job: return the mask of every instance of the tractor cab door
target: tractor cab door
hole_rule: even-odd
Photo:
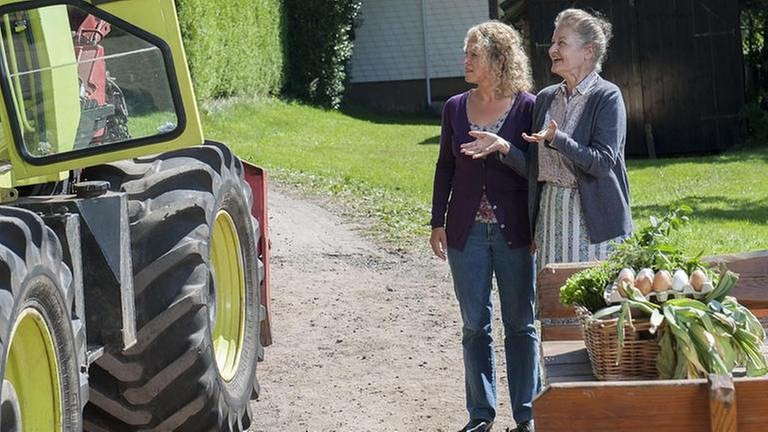
[[[203,143],[202,133],[182,43],[173,0],[144,0],[92,1],[98,6],[79,0],[41,1],[20,1],[0,0],[0,90],[4,104],[0,112],[0,162],[12,168],[0,177],[0,187],[11,187],[59,180],[71,170]]]

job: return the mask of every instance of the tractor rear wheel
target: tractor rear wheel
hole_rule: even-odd
[[[21,431],[82,431],[79,363],[84,363],[84,334],[81,321],[73,318],[73,297],[71,272],[63,263],[61,245],[53,232],[32,212],[10,207],[0,207],[0,343],[2,354],[0,358],[0,374],[3,378],[0,393],[0,432]]]
[[[260,275],[257,249],[260,228],[250,212],[252,199],[249,186],[244,182],[242,164],[225,146],[212,144],[90,169],[85,173],[88,179],[109,180],[113,188],[128,194],[138,343],[124,352],[106,352],[91,369],[90,401],[85,410],[85,431],[246,431],[250,423],[250,400],[256,388],[255,371],[260,349],[259,341]]]

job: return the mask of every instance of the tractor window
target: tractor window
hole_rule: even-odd
[[[72,5],[55,5],[4,14],[1,22],[3,62],[25,152],[34,158],[99,146],[110,145],[171,132],[176,129],[178,120],[169,82],[168,73],[160,48],[141,37]]]

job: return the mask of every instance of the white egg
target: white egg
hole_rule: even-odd
[[[678,268],[673,275],[672,282],[672,288],[674,291],[681,292],[685,289],[688,284],[689,280],[688,276],[684,270]]]

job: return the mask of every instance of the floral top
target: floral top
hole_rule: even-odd
[[[545,118],[544,125],[548,125],[551,119],[558,123],[558,129],[569,135],[572,134],[579,122],[590,93],[593,89],[599,76],[594,70],[578,84],[574,90],[572,95],[568,96],[565,82],[561,83],[547,112]],[[555,149],[545,145],[539,147],[538,160],[538,181],[550,183],[563,187],[577,188],[574,164]]]
[[[476,222],[487,223],[498,223],[494,212],[494,207],[488,199],[486,194],[483,192],[480,203],[475,219]],[[479,125],[474,123],[470,120],[469,124],[472,131],[479,131],[488,132],[496,134],[500,130],[506,119],[514,102],[514,97],[509,106],[503,114],[494,122],[486,125]],[[467,116],[469,118],[468,113]]]

